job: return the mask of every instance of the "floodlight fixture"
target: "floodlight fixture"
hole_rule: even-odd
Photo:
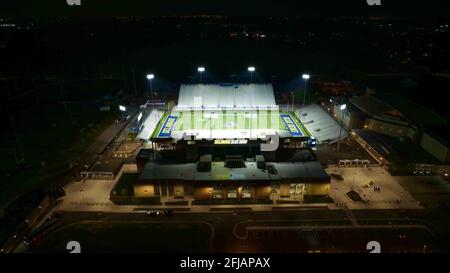
[[[303,101],[302,104],[303,108],[305,105],[306,95],[307,81],[310,77],[310,75],[308,74],[303,74],[302,77],[305,81],[304,82],[303,97]]]

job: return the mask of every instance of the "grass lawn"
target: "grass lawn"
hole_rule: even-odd
[[[173,222],[157,223],[138,221],[134,222],[105,222],[89,221],[66,226],[47,237],[39,246],[32,250],[32,252],[67,252],[66,245],[68,241],[78,241],[81,245],[81,252],[161,252],[166,253],[183,252],[208,252],[210,248],[211,229],[206,224],[200,223],[177,223]]]
[[[171,201],[169,202],[164,203],[167,205],[188,205],[188,201]]]
[[[304,203],[333,203],[334,201],[331,197],[327,195],[323,195],[313,196],[305,195],[304,198]]]
[[[34,117],[29,116],[28,121],[29,125],[23,127],[23,130],[28,130],[29,132],[21,137],[23,148],[26,152],[25,156],[27,167],[18,171],[12,171],[7,169],[15,168],[16,163],[12,157],[4,157],[1,162],[9,161],[3,165],[3,172],[12,174],[5,180],[0,182],[0,207],[4,207],[10,202],[20,193],[25,191],[47,186],[49,183],[56,182],[50,180],[75,170],[70,170],[70,166],[75,164],[83,152],[108,125],[112,123],[116,115],[114,112],[101,112],[93,108],[78,107],[73,105],[72,109],[74,117],[77,120],[78,126],[73,126],[67,117],[67,113],[61,113],[60,110],[49,107],[39,110]],[[0,151],[8,154],[15,145],[4,141],[0,147]]]
[[[173,112],[170,114],[178,118],[174,125],[173,130],[175,131],[192,130],[208,130],[212,127],[212,130],[243,130],[256,129],[279,130],[288,130],[285,124],[281,118],[280,114],[289,114],[304,136],[308,136],[312,135],[308,131],[294,114],[289,112],[283,112],[271,110],[258,110],[250,111],[219,110],[215,111],[187,111]],[[166,116],[164,116],[154,133],[154,137],[159,133],[161,125],[165,122]]]
[[[130,196],[134,195],[134,189],[133,184],[137,179],[139,175],[140,174],[134,173],[123,173],[120,179],[112,190],[112,194],[120,196]]]
[[[138,197],[134,196],[134,190],[133,183],[138,179],[139,174],[135,173],[124,173],[118,182],[112,190],[110,194],[110,200],[114,203],[120,205],[161,205],[160,199],[158,196],[154,197]]]
[[[265,221],[261,221],[247,222],[248,227],[249,226],[277,226],[275,227],[284,226],[330,226],[351,225],[351,221],[347,220],[336,219],[330,220],[317,220],[303,219],[299,220],[293,219],[289,219],[291,220],[283,220]]]

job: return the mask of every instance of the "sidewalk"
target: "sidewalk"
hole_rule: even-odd
[[[123,137],[123,131],[136,117],[138,110],[136,109],[130,109],[130,114],[132,117],[127,122],[123,123],[124,122],[113,123],[106,128],[86,150],[80,158],[79,162],[80,168],[84,170],[84,166],[89,166],[88,169],[90,170],[98,160],[99,157],[106,152],[110,148],[111,148],[116,140],[120,140],[121,137]]]
[[[257,211],[290,210],[315,210],[319,209],[338,210],[343,210],[346,206],[348,210],[361,209],[419,209],[421,208],[413,197],[398,184],[395,177],[390,176],[385,170],[380,167],[369,170],[364,168],[329,168],[325,171],[329,173],[339,173],[344,177],[344,181],[339,182],[332,180],[330,187],[330,195],[336,203],[309,203],[279,204],[275,202],[272,204],[247,204],[213,205],[191,205],[190,199],[186,205],[116,205],[110,199],[110,193],[116,183],[123,173],[137,173],[137,168],[136,164],[124,164],[116,176],[114,180],[87,180],[74,182],[69,184],[65,187],[66,195],[58,209],[62,211],[81,211],[114,212],[122,213],[131,212],[136,212],[136,210],[155,209],[171,209],[188,212],[232,211],[245,210]],[[345,194],[352,189],[364,189],[360,192],[366,202],[353,201]],[[381,192],[374,192],[372,188],[363,188],[361,187],[374,177],[379,177],[374,180],[376,185],[382,188]]]

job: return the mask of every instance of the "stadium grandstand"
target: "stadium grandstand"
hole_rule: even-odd
[[[165,113],[159,110],[153,109],[143,123],[143,125],[142,129],[138,135],[138,139],[143,140],[148,140],[151,136],[156,127],[163,116],[164,114]]]
[[[278,109],[276,104],[272,86],[271,84],[228,84],[203,84],[181,85],[180,88],[178,103],[176,110],[216,110],[220,109],[227,110],[246,110],[269,109]]]
[[[319,143],[332,143],[336,142],[339,138],[341,132],[341,140],[349,135],[347,131],[344,127],[340,133],[341,125],[326,112],[320,106],[316,104],[312,104],[304,107],[296,111],[295,113],[298,118],[301,122],[311,134],[317,141]]]
[[[161,121],[160,125],[154,133],[152,138],[168,138],[181,139],[187,136],[196,139],[251,139],[266,138],[270,135],[278,134],[282,138],[286,137],[309,138],[310,134],[293,113],[281,112],[276,104],[272,84],[194,84],[192,85],[181,85],[178,103],[169,114],[165,115]]]
[[[305,196],[326,196],[329,192],[330,177],[326,173],[311,148],[317,143],[294,112],[282,111],[276,103],[272,84],[195,84],[180,86],[178,104],[165,111],[153,110],[144,123],[144,128],[138,137],[146,141],[136,158],[137,170],[139,174],[133,184],[135,196],[148,198],[160,202],[171,200],[190,200],[197,202],[212,200],[237,203],[248,200],[270,204],[271,200],[288,199],[297,202]],[[309,112],[308,119],[318,117],[313,112]],[[279,135],[274,143],[268,136]],[[274,149],[262,149],[269,146]]]

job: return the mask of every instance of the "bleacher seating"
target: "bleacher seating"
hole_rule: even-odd
[[[180,86],[180,90],[177,108],[177,110],[216,110],[220,109],[227,110],[245,110],[268,109],[279,109],[276,105],[272,84],[195,84],[189,85],[185,84]]]

